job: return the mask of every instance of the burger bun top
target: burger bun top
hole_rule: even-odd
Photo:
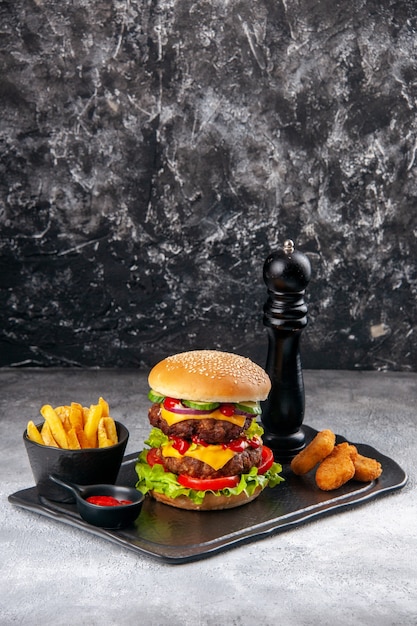
[[[175,398],[206,402],[221,402],[260,401],[266,399],[271,387],[270,379],[264,370],[248,358],[232,353],[213,350],[194,350],[169,356],[155,365],[150,372],[148,379],[149,387],[162,395]]]

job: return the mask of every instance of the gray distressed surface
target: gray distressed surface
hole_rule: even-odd
[[[223,1],[157,0],[76,0],[67,4],[53,0],[1,1],[0,152],[0,365],[129,367],[153,363],[166,354],[194,347],[220,347],[240,352],[263,363],[262,308],[265,298],[261,267],[268,254],[290,236],[309,255],[314,271],[309,291],[310,323],[304,338],[304,363],[309,368],[415,370],[417,362],[416,319],[416,90],[417,60],[415,48],[417,9],[414,0],[397,3],[385,0],[343,2],[300,0]]]
[[[415,459],[417,454],[416,419],[416,374],[402,373],[306,371],[306,423],[318,429],[329,427],[353,442],[366,443],[397,461],[409,475],[408,484],[400,491],[351,510],[322,519],[277,536],[234,549],[203,561],[184,565],[166,565],[137,555],[80,531],[10,506],[6,496],[33,483],[21,436],[28,418],[36,415],[43,402],[59,403],[74,400],[89,404],[102,394],[110,403],[114,417],[127,424],[131,434],[128,452],[139,450],[149,429],[146,418],[146,376],[135,371],[32,370],[20,371],[0,370],[1,478],[1,505],[0,622],[8,626],[19,623],[27,625],[52,624],[59,626],[80,625],[213,626],[226,623],[241,626],[284,624],[288,626],[358,626],[414,626],[417,621],[416,589],[417,567],[414,556],[417,549],[415,526],[417,508]]]

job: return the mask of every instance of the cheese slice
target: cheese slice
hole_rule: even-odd
[[[225,449],[220,445],[197,446],[197,448],[187,450],[183,455],[170,444],[168,444],[162,447],[162,456],[167,457],[182,458],[183,456],[193,458],[208,464],[216,471],[220,469],[229,461],[233,458],[236,453],[229,448]]]
[[[182,421],[193,419],[212,419],[226,421],[241,427],[245,424],[246,417],[242,415],[238,415],[226,416],[218,409],[213,410],[211,413],[200,415],[202,414],[180,414],[169,411],[161,405],[161,417],[171,426]]]

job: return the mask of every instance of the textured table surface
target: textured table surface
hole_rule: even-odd
[[[305,423],[317,429],[330,428],[354,443],[366,443],[397,462],[408,475],[408,482],[401,490],[337,514],[324,517],[281,534],[235,548],[201,561],[173,566],[137,554],[77,529],[10,505],[8,495],[34,484],[21,436],[29,418],[36,417],[42,403],[63,404],[74,400],[91,405],[101,394],[109,401],[113,416],[126,424],[131,432],[127,453],[139,450],[148,432],[146,372],[127,370],[4,370],[0,371],[1,519],[0,624],[108,625],[141,624],[148,626],[231,625],[295,625],[413,625],[417,623],[417,535],[416,530],[417,508],[415,460],[417,456],[417,374],[376,372],[305,371],[306,397]]]

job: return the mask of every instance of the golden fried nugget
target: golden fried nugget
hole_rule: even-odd
[[[355,467],[353,459],[358,455],[356,448],[346,442],[335,446],[332,452],[320,463],[315,476],[317,486],[322,490],[327,491],[333,490],[338,488],[353,478],[355,471]]]
[[[335,435],[331,430],[325,429],[327,430],[320,431],[306,447],[291,460],[291,468],[294,473],[298,475],[302,475],[307,473],[311,470],[331,453],[335,445]]]
[[[343,447],[347,449],[348,448],[352,460],[354,463],[357,457],[358,457],[358,453],[357,449],[353,444],[346,442],[342,444],[339,444],[343,446]]]
[[[354,461],[355,473],[353,478],[358,481],[363,482],[368,482],[374,480],[380,476],[382,472],[382,468],[381,464],[375,459],[369,458],[362,455],[358,454]]]

